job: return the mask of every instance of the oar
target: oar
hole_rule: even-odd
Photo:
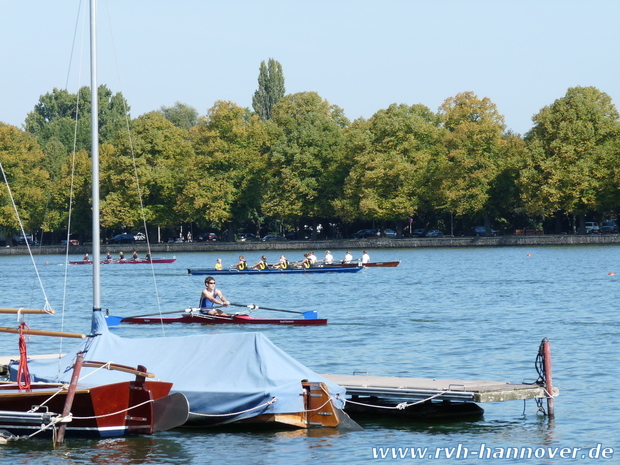
[[[318,311],[307,311],[303,312],[279,309],[264,307],[260,307],[256,305],[252,304],[247,305],[232,303],[230,305],[241,307],[245,307],[249,308],[253,310],[261,309],[265,310],[281,312],[299,314],[304,316],[304,319],[318,319]]]

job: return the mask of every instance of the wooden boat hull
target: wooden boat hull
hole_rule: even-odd
[[[165,317],[156,316],[142,317],[130,317],[122,319],[120,323],[141,324],[170,324],[174,323],[195,324],[232,324],[289,325],[302,326],[327,325],[327,319],[278,318],[258,318],[247,315],[219,316],[215,315],[206,315],[195,313],[185,313],[177,316]]]
[[[70,437],[103,438],[139,434],[152,434],[164,425],[169,426],[169,419],[164,418],[171,409],[178,411],[180,418],[175,414],[177,426],[185,422],[189,413],[186,397],[182,395],[169,396],[173,383],[154,381],[139,382],[133,381],[127,381],[94,386],[78,386],[71,409],[72,419],[67,423],[65,436]],[[5,430],[16,436],[31,435],[41,429],[42,420],[34,413],[31,419],[21,414],[28,412],[35,406],[45,404],[40,411],[47,412],[49,419],[62,412],[67,396],[67,391],[59,384],[33,384],[30,391],[18,390],[14,383],[1,383],[0,388],[0,428]],[[55,428],[50,428],[36,435],[50,436]],[[165,400],[163,407],[158,408],[156,404],[161,400]],[[183,402],[187,411],[183,413]],[[46,423],[45,414],[42,422]]]
[[[351,273],[359,272],[362,268],[361,266],[340,267],[320,266],[321,267],[301,268],[273,269],[272,268],[262,270],[256,269],[236,270],[238,269],[219,270],[209,269],[188,269],[188,274],[193,275],[244,275],[273,274],[277,275],[284,274],[307,274],[332,272]]]
[[[176,261],[176,257],[171,259],[154,259],[150,260],[142,259],[130,259],[119,261],[121,260],[103,260],[99,263],[104,264],[154,264],[173,263]],[[92,265],[93,261],[86,261],[82,260],[80,261],[69,261],[69,264],[76,265]]]

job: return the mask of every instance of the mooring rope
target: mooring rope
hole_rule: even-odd
[[[395,406],[384,406],[369,404],[353,401],[349,399],[345,402],[362,406],[369,407],[379,408],[384,409],[399,410],[403,410],[409,407],[422,403],[426,402],[445,394],[450,391],[443,391],[434,395],[422,400],[416,402],[410,403],[404,402],[400,403]]]

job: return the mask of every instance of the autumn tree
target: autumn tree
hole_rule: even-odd
[[[362,119],[354,122],[346,132],[348,169],[349,175],[345,181],[344,197],[333,200],[341,217],[347,221],[356,219],[377,220],[383,224],[387,221],[399,222],[416,214],[425,200],[429,199],[433,190],[432,166],[442,149],[441,142],[444,132],[440,125],[441,119],[423,105],[402,105],[392,104],[388,109],[379,111],[367,121]]]
[[[333,218],[335,214],[332,203],[342,192],[342,187],[347,173],[339,169],[339,161],[343,155],[344,143],[343,128],[349,124],[341,108],[330,104],[314,92],[304,92],[286,96],[274,108],[272,122],[279,128],[280,136],[269,151],[267,191],[263,205],[263,210],[267,215],[294,223],[302,218],[316,219],[321,218]]]
[[[145,221],[151,226],[174,227],[183,219],[177,208],[184,183],[184,167],[193,154],[187,131],[175,126],[159,112],[153,111],[134,120],[129,138],[127,133],[119,132],[114,145],[104,144],[100,149],[101,169],[101,225],[107,228],[138,228]]]
[[[491,190],[503,168],[505,152],[502,146],[502,138],[504,127],[504,118],[498,111],[495,104],[488,98],[479,99],[473,92],[464,92],[448,99],[441,105],[440,110],[447,133],[444,139],[446,154],[445,162],[441,168],[441,183],[440,192],[445,210],[460,216],[467,216],[484,220],[487,231],[490,231]]]
[[[252,101],[253,110],[258,114],[261,119],[266,120],[271,119],[274,106],[284,97],[285,93],[284,77],[281,64],[277,61],[270,58],[266,65],[264,61],[261,62],[258,79],[258,88],[255,92]]]
[[[246,110],[231,102],[218,101],[209,111],[205,119],[192,129],[191,134],[195,155],[186,165],[185,180],[181,200],[176,208],[187,218],[191,218],[203,227],[213,225],[222,226],[229,223],[231,232],[236,226],[255,219],[260,208],[265,182],[265,154],[269,138],[265,123],[256,116],[247,115]]]
[[[618,205],[618,173],[617,168],[619,125],[619,115],[609,96],[594,87],[575,87],[569,89],[564,97],[545,107],[533,117],[534,128],[526,135],[528,158],[520,180],[524,201],[529,212],[540,216],[560,213],[581,216],[589,212]]]
[[[37,142],[33,136],[13,126],[0,123],[0,160],[6,179],[6,185],[4,179],[0,180],[3,186],[0,190],[0,228],[10,232],[16,232],[20,230],[18,216],[26,232],[31,232],[42,227],[44,221],[45,207],[47,203],[47,193],[49,189],[49,177],[47,172],[44,168],[44,155]],[[17,216],[13,205],[13,200],[17,209]],[[9,188],[12,195],[12,200],[9,194]]]

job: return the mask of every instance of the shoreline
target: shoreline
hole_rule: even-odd
[[[254,251],[287,250],[321,250],[413,248],[490,247],[593,245],[620,245],[620,234],[590,235],[565,235],[519,235],[488,237],[409,238],[397,239],[382,238],[356,239],[335,239],[312,241],[284,241],[216,242],[195,242],[150,244],[151,254],[189,252]],[[150,250],[145,241],[132,244],[101,244],[101,254],[116,254],[122,251],[127,255],[134,251],[145,253]],[[55,246],[37,246],[30,249],[33,255],[61,255],[66,253],[66,246],[57,245]],[[0,247],[0,255],[27,255],[29,252],[27,246]],[[88,244],[69,247],[69,255],[81,255],[92,252],[92,245]]]

